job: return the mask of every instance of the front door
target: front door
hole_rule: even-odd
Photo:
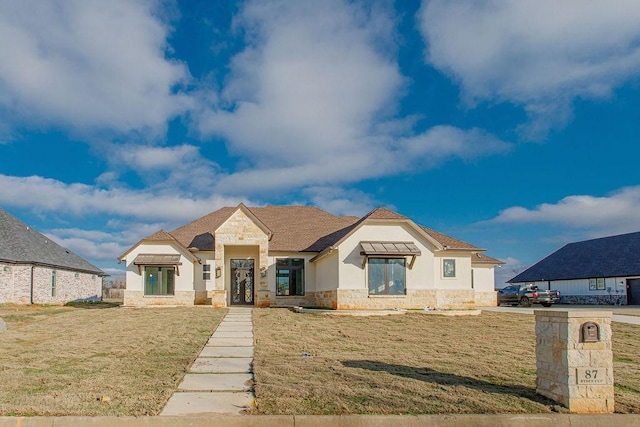
[[[231,277],[231,305],[254,305],[254,259],[230,259]]]

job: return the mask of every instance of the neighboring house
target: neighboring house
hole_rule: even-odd
[[[102,277],[107,275],[101,270],[67,249],[57,244],[0,208],[0,303],[36,304],[63,304],[70,301],[80,301],[99,300],[101,296]]]
[[[540,289],[555,289],[561,292],[561,303],[590,304],[610,304],[614,303],[640,305],[640,232],[582,241],[568,244],[508,281],[510,283],[535,283]]]
[[[485,250],[421,226],[408,218],[384,208],[378,208],[362,218],[337,216],[314,207],[304,206],[287,206],[247,207],[241,203],[238,207],[225,207],[170,232],[160,231],[142,240],[118,258],[126,263],[125,305],[174,305],[211,304],[215,306],[233,305],[330,307],[336,309],[368,309],[413,308],[470,309],[478,305],[495,305],[494,266],[503,262],[481,254]]]

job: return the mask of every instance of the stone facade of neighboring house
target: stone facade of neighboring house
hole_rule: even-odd
[[[0,208],[0,303],[34,304],[62,304],[72,301],[101,300],[102,279],[105,273],[85,260],[36,231]]]
[[[361,218],[336,216],[314,207],[304,206],[273,206],[250,208],[242,205],[223,208],[170,232],[160,231],[138,242],[118,258],[126,264],[125,305],[179,305],[210,304],[214,306],[240,305],[329,307],[336,309],[374,309],[407,308],[472,309],[479,305],[496,305],[493,268],[503,262],[483,254],[483,249],[419,225],[409,218],[384,208],[378,208]]]

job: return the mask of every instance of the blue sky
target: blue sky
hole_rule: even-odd
[[[422,224],[487,249],[487,254],[507,262],[497,275],[500,283],[568,242],[640,230],[640,179],[637,164],[640,153],[640,1],[471,0],[359,1],[326,0],[217,2],[195,1],[8,0],[0,5],[0,206],[113,275],[122,271],[115,258],[138,240],[162,228],[169,230],[218,208],[231,205],[308,204],[339,214],[361,215],[378,206],[390,207]]]

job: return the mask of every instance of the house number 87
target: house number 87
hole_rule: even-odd
[[[588,380],[591,379],[597,379],[598,370],[585,370],[584,373],[584,378]]]

